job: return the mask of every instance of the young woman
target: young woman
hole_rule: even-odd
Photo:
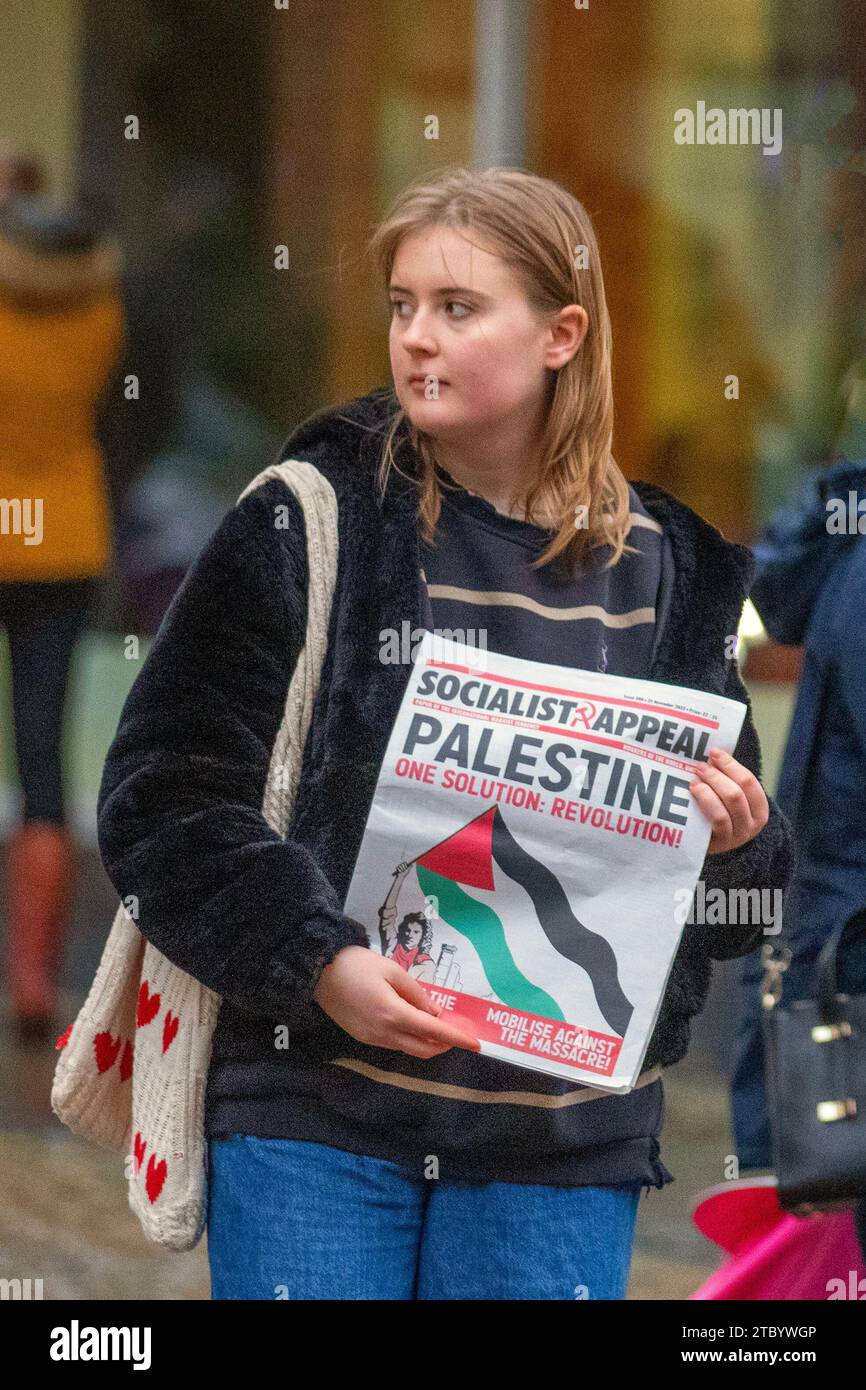
[[[289,496],[290,526],[274,524],[288,493],[278,480],[256,488],[228,514],[176,596],[125,706],[100,789],[99,832],[104,863],[120,896],[138,895],[141,931],[169,958],[223,996],[205,1099],[209,1168],[208,1246],[214,1298],[621,1299],[625,1295],[639,1192],[673,1180],[658,1156],[663,1107],[661,1071],[686,1053],[689,1021],[706,999],[711,961],[744,954],[761,938],[760,923],[686,924],[637,1087],[617,1097],[481,1055],[476,1040],[440,1017],[406,964],[370,947],[365,927],[342,912],[387,741],[409,676],[409,663],[388,659],[389,637],[408,629],[484,629],[489,650],[715,691],[749,704],[731,649],[751,572],[752,556],[658,487],[628,483],[612,457],[611,334],[596,240],[584,207],[560,185],[515,169],[449,170],[404,192],[372,239],[392,302],[390,349],[394,385],[311,417],[288,438],[281,457],[307,460],[332,486],[339,506],[339,567],[326,656],[289,833],[281,840],[260,814],[271,753],[305,631],[308,557],[301,509]],[[760,750],[749,711],[734,756],[714,755],[696,771],[692,793],[713,829],[703,874],[708,888],[783,888],[790,872],[790,829],[760,785]],[[289,1025],[289,1050],[274,1047],[277,1025]]]

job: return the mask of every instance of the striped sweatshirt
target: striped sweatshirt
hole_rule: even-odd
[[[657,606],[668,602],[672,579],[672,557],[661,525],[648,514],[633,488],[629,487],[631,528],[626,540],[639,554],[624,553],[617,565],[605,570],[611,547],[594,548],[579,575],[570,574],[562,556],[536,570],[531,567],[553,536],[549,530],[502,514],[487,500],[464,488],[442,469],[446,485],[433,545],[421,541],[422,573],[426,585],[425,628],[488,650],[524,659],[647,679],[655,642]],[[658,1186],[673,1179],[658,1157],[663,1113],[663,1084],[655,1069],[645,1069],[641,1084],[625,1096],[605,1097],[577,1107],[571,1121],[572,1165],[580,1152],[582,1182],[597,1184],[640,1182]],[[609,1112],[614,1112],[619,1139],[615,1151],[605,1142]],[[501,1112],[501,1144],[508,1145],[509,1114]],[[593,1095],[591,1088],[568,1085],[566,1095]],[[522,1070],[505,1062],[518,1083]]]
[[[655,641],[657,603],[668,604],[672,585],[672,556],[661,525],[647,511],[630,485],[630,530],[626,541],[641,553],[624,553],[614,568],[604,568],[612,552],[609,546],[595,548],[578,579],[569,573],[562,556],[537,570],[532,567],[554,533],[498,512],[489,501],[463,488],[445,492],[433,547],[421,542],[423,573],[431,606],[425,613],[425,626],[466,634],[471,645],[475,633],[488,649],[521,658],[625,676],[648,678]],[[452,488],[455,481],[442,470]]]

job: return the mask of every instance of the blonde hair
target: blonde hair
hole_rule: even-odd
[[[388,286],[399,245],[408,234],[438,225],[479,233],[487,248],[501,256],[521,285],[532,310],[547,316],[574,302],[586,309],[590,323],[581,347],[563,367],[550,373],[552,387],[537,474],[525,496],[527,520],[539,513],[554,519],[554,535],[533,567],[550,563],[563,553],[570,568],[581,566],[595,546],[610,545],[614,551],[605,569],[615,565],[625,551],[639,553],[624,540],[630,528],[628,483],[612,455],[613,415],[611,329],[596,237],[585,207],[569,192],[555,181],[511,167],[495,166],[480,170],[449,168],[416,181],[399,194],[367,244]],[[383,496],[391,468],[401,473],[394,454],[395,435],[404,428],[420,462],[418,513],[425,541],[432,545],[441,507],[443,480],[438,476],[434,439],[418,430],[401,408],[390,423],[379,466],[378,483]],[[585,248],[586,268],[576,262],[579,249]]]

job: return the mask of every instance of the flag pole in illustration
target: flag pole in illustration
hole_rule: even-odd
[[[553,997],[522,975],[509,950],[503,922],[490,906],[471,897],[461,886],[489,891],[495,890],[493,864],[524,889],[531,901],[540,925],[553,949],[588,974],[599,1010],[614,1033],[624,1036],[634,1008],[620,986],[615,953],[606,938],[584,926],[573,913],[560,882],[548,867],[532,856],[513,837],[496,803],[410,862],[414,863],[422,893],[437,896],[439,916],[472,942],[496,997],[513,1008],[564,1021],[565,1015]]]

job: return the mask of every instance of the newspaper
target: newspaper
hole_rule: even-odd
[[[514,658],[427,632],[417,653],[385,755],[343,910],[366,926],[370,944],[410,973],[453,1024],[478,1038],[485,1055],[617,1094],[631,1091],[639,1075],[687,914],[677,904],[692,900],[712,830],[689,789],[693,765],[716,747],[733,753],[747,706],[724,697],[661,683]]]

